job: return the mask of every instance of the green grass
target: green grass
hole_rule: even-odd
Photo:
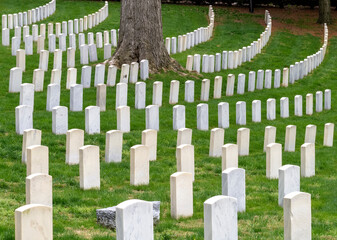
[[[134,85],[129,85],[128,103],[131,107],[131,133],[124,134],[123,161],[118,164],[108,164],[104,162],[105,132],[116,128],[115,88],[109,87],[107,93],[107,111],[101,114],[101,134],[93,135],[85,135],[85,144],[99,145],[100,149],[101,167],[101,190],[82,191],[79,187],[79,167],[65,165],[66,136],[57,136],[51,133],[52,122],[51,113],[45,111],[47,86],[50,81],[53,55],[50,55],[49,71],[45,75],[44,92],[35,93],[34,127],[42,130],[42,144],[49,147],[50,174],[53,178],[53,222],[55,239],[115,239],[115,233],[96,224],[95,209],[113,206],[128,199],[161,200],[161,221],[155,228],[155,239],[203,239],[203,202],[210,197],[221,194],[221,159],[208,157],[210,133],[196,130],[196,106],[200,101],[193,103],[184,103],[184,80],[195,80],[195,99],[200,99],[201,80],[207,78],[213,80],[216,75],[224,76],[223,90],[226,83],[226,76],[230,73],[245,73],[247,78],[250,70],[283,68],[314,53],[320,48],[322,39],[309,35],[296,36],[285,32],[273,32],[270,42],[261,53],[251,62],[243,64],[239,69],[212,74],[188,74],[184,76],[171,72],[153,75],[147,81],[147,105],[152,103],[152,85],[154,81],[164,81],[163,105],[160,109],[160,130],[158,134],[158,160],[150,163],[150,184],[146,186],[129,186],[129,151],[132,146],[141,143],[141,133],[145,128],[145,110],[134,110]],[[300,146],[304,141],[305,126],[309,124],[317,124],[316,159],[316,176],[311,178],[301,178],[301,191],[312,193],[312,221],[313,239],[334,239],[337,235],[336,215],[337,205],[336,148],[322,147],[324,123],[331,122],[336,123],[337,113],[333,103],[333,110],[302,117],[294,117],[293,101],[294,95],[311,93],[328,88],[332,89],[332,100],[337,98],[336,70],[337,52],[337,37],[330,40],[326,58],[320,67],[307,77],[286,88],[263,90],[209,101],[209,129],[217,127],[217,104],[222,101],[230,102],[230,128],[225,130],[225,143],[236,143],[236,134],[239,127],[235,125],[235,102],[242,100],[247,102],[247,127],[251,129],[250,156],[239,158],[239,167],[246,169],[246,213],[239,213],[239,239],[283,239],[283,210],[277,205],[278,193],[278,181],[265,179],[265,154],[262,150],[265,125],[277,126],[277,142],[284,144],[286,126],[292,124],[297,125],[296,153],[283,152],[283,164],[291,164],[300,165]],[[26,166],[21,163],[22,136],[15,134],[15,108],[19,103],[19,94],[8,93],[9,71],[15,64],[15,58],[10,55],[10,48],[0,46],[0,103],[0,239],[15,239],[14,213],[15,209],[25,204],[25,188]],[[170,191],[169,178],[176,170],[175,148],[177,132],[172,130],[172,106],[168,104],[170,82],[173,78],[180,81],[180,90],[179,103],[186,106],[186,126],[193,129],[193,143],[195,150],[194,213],[193,217],[177,221],[170,218]],[[212,41],[201,44],[190,50],[173,56],[185,67],[187,55],[198,53],[213,53],[242,48],[258,38],[265,27],[256,23],[256,19],[263,19],[262,15],[251,15],[215,8],[217,25]],[[163,25],[164,36],[177,36],[191,31],[201,26],[207,26],[207,7],[189,6],[163,5]],[[56,13],[43,22],[68,20],[93,12],[103,6],[104,2],[89,2],[58,0]],[[91,31],[95,32],[119,27],[119,3],[109,2],[109,18]],[[0,4],[0,13],[11,13],[37,6],[48,1],[20,1],[15,6],[11,0],[2,0]],[[262,124],[251,123],[251,102],[255,99],[262,100]],[[27,70],[23,75],[23,82],[32,82],[33,69],[38,68],[38,54],[26,58]],[[277,99],[277,121],[266,121],[266,100],[272,97]],[[84,112],[69,112],[69,128],[85,128]],[[66,54],[63,54],[63,63],[61,105],[69,107],[69,91],[65,90],[66,76]],[[279,99],[284,96],[289,97],[291,118],[279,119]],[[84,89],[84,107],[96,104],[96,89]],[[79,79],[80,73],[79,55],[77,51],[76,62]],[[99,51],[100,60],[104,54]],[[212,83],[210,97],[213,92]]]

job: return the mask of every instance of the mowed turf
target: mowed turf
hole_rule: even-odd
[[[46,111],[46,94],[51,74],[53,54],[49,56],[49,70],[45,74],[44,92],[35,93],[34,120],[34,128],[42,130],[42,144],[49,147],[50,174],[53,178],[53,222],[55,239],[115,239],[115,232],[97,225],[95,209],[116,205],[128,199],[161,200],[161,221],[155,228],[155,239],[203,239],[203,202],[213,196],[221,194],[221,158],[208,157],[210,133],[196,130],[196,106],[200,103],[201,80],[205,78],[211,79],[211,85],[209,107],[209,123],[210,129],[217,127],[217,103],[226,101],[230,106],[230,128],[225,130],[225,143],[235,143],[238,126],[235,123],[235,105],[237,101],[247,101],[247,127],[251,129],[250,156],[239,158],[239,167],[246,169],[246,213],[238,213],[239,239],[283,239],[283,209],[278,206],[278,181],[266,179],[266,158],[263,149],[264,127],[271,125],[277,127],[277,142],[284,145],[285,131],[286,126],[292,124],[297,126],[296,153],[283,152],[283,164],[291,164],[300,165],[300,147],[304,141],[305,127],[309,124],[317,124],[316,157],[316,176],[311,178],[301,178],[301,191],[312,194],[312,229],[313,239],[334,239],[337,235],[337,205],[336,148],[323,147],[323,136],[324,124],[329,122],[336,123],[337,112],[333,102],[337,97],[336,71],[337,51],[337,38],[331,38],[325,59],[321,65],[310,75],[287,88],[264,90],[213,100],[213,81],[215,76],[223,76],[223,96],[225,90],[227,74],[232,73],[237,74],[242,73],[246,74],[246,90],[249,71],[263,69],[282,69],[318,51],[322,44],[323,30],[321,38],[310,35],[293,35],[287,32],[273,32],[268,44],[259,55],[249,62],[234,70],[223,70],[219,73],[198,75],[194,73],[179,74],[170,72],[153,75],[146,81],[147,87],[146,104],[150,105],[152,101],[152,86],[154,81],[164,81],[163,105],[160,109],[160,130],[158,134],[158,160],[150,163],[150,184],[146,186],[130,186],[130,147],[141,143],[141,133],[145,128],[145,111],[134,109],[135,86],[130,84],[128,88],[128,104],[131,108],[131,133],[124,134],[123,151],[123,161],[118,164],[104,162],[105,132],[117,128],[115,105],[116,87],[107,87],[107,111],[101,113],[101,134],[93,135],[85,135],[85,144],[100,146],[101,172],[101,189],[85,191],[79,189],[79,167],[65,165],[66,137],[52,134],[52,114]],[[21,161],[22,136],[15,134],[15,107],[19,105],[19,94],[8,93],[9,74],[11,68],[15,67],[16,59],[11,54],[10,48],[1,46],[0,51],[0,212],[0,239],[15,239],[14,210],[25,204],[25,187],[26,167]],[[173,220],[170,216],[170,175],[177,171],[175,153],[177,132],[172,130],[172,105],[168,105],[170,80],[180,80],[179,104],[186,105],[186,127],[193,129],[193,144],[195,148],[194,214],[192,218]],[[197,46],[183,53],[172,55],[185,67],[187,55],[200,54],[213,54],[227,50],[236,50],[258,39],[265,26],[258,24],[264,16],[257,14],[241,14],[235,10],[215,7],[216,26],[212,40]],[[164,37],[171,37],[193,31],[199,27],[208,25],[207,18],[208,6],[162,5]],[[302,95],[305,105],[305,94],[323,91],[328,88],[332,90],[332,110],[301,117],[294,117],[294,95]],[[47,23],[79,18],[95,11],[103,6],[104,2],[74,1],[57,0],[57,12],[43,22]],[[22,11],[46,3],[47,1],[19,1],[1,0],[0,5],[0,14]],[[109,2],[109,18],[91,31],[95,32],[119,28],[119,19],[120,3]],[[38,54],[26,58],[27,69],[23,76],[23,82],[32,82],[33,70],[38,68]],[[262,100],[262,123],[251,123],[251,102],[256,99]],[[69,128],[85,128],[84,110],[80,112],[69,112]],[[66,53],[63,54],[61,105],[69,107],[69,90],[65,90],[66,78]],[[184,103],[184,84],[186,80],[195,80],[195,103]],[[277,121],[266,121],[266,102],[268,98],[277,98]],[[279,101],[280,97],[290,97],[290,118],[280,120],[279,109]],[[96,88],[84,89],[84,108],[96,104]],[[76,51],[76,64],[79,83],[81,70],[79,51]],[[103,50],[98,50],[99,62],[103,60]]]

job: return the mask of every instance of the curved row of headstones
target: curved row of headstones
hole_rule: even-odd
[[[55,13],[56,7],[56,0],[51,0],[50,2],[46,4],[27,11],[11,14],[3,14],[2,17],[2,29],[15,29],[16,27],[20,27],[27,26],[45,19],[51,15]]]
[[[179,35],[178,37],[171,37],[173,38],[167,37],[165,40],[165,46],[169,54],[174,54],[183,52],[197,45],[207,41],[211,38],[213,34],[213,30],[214,26],[215,16],[212,5],[210,5],[209,8],[208,19],[209,17],[209,25],[206,27],[201,27],[193,31],[183,35]]]
[[[130,64],[123,64],[120,73],[120,83],[137,83],[139,76],[141,80],[146,80],[149,76],[149,65],[148,60],[144,59],[139,62],[134,62]],[[17,52],[17,65],[10,70],[9,87],[9,92],[20,92],[21,88],[23,71],[25,70],[25,50],[18,49]],[[48,71],[49,51],[45,50],[41,50],[39,64],[39,68],[34,70],[32,82],[33,84],[33,90],[38,92],[43,91],[45,71],[46,73]],[[67,48],[67,90],[74,84],[77,84],[77,68],[75,68],[75,52],[73,48]],[[61,84],[62,66],[62,51],[58,49],[54,51],[53,68],[51,72],[51,77],[50,84]],[[92,66],[86,66],[88,65],[82,67],[81,72],[81,83],[84,88],[90,88],[91,84]],[[97,64],[95,67],[95,73],[94,86],[105,83],[105,76],[106,69],[105,64]],[[107,86],[115,86],[117,81],[117,67],[111,64],[108,68],[107,80],[106,81]],[[92,61],[97,58],[97,51],[87,53],[86,60],[90,59]],[[103,55],[107,55],[106,51]],[[109,52],[111,55],[111,50]]]
[[[249,46],[233,51],[222,51],[222,53],[216,53],[214,57],[214,55],[203,54],[202,59],[200,54],[190,55],[187,56],[186,69],[189,71],[194,71],[206,73],[220,72],[223,69],[235,69],[241,66],[243,63],[251,61],[256,55],[260,53],[264,47],[268,42],[270,38],[272,29],[272,22],[271,17],[268,11],[266,9],[265,16],[265,21],[267,25],[264,32],[260,34],[260,38],[256,41],[253,41]]]
[[[238,168],[238,157],[249,155],[249,129],[241,128],[238,132],[237,144],[229,144],[223,145],[224,139],[224,129],[212,129],[210,140],[210,156],[215,157],[222,156],[222,195],[216,198],[232,198],[232,208],[210,210],[212,200],[206,200],[204,213],[205,225],[205,239],[213,239],[208,237],[219,234],[223,231],[228,235],[237,236],[237,213],[246,211],[245,176],[245,170]],[[276,135],[276,127],[266,126],[264,143],[266,154],[266,177],[279,179],[279,190],[278,204],[284,208],[284,227],[285,235],[297,236],[301,233],[311,237],[311,228],[310,205],[305,205],[305,219],[303,219],[303,210],[301,215],[294,214],[299,207],[293,207],[291,216],[287,213],[291,207],[291,199],[299,194],[300,188],[300,177],[311,177],[315,175],[315,153],[316,125],[308,125],[306,129],[305,142],[301,147],[301,167],[290,165],[282,166],[282,144],[275,143]],[[24,132],[22,156],[27,162],[26,197],[26,206],[16,209],[16,224],[17,228],[16,235],[22,236],[20,232],[31,231],[36,232],[36,225],[28,224],[32,221],[37,221],[41,232],[52,234],[52,217],[50,213],[52,204],[52,183],[51,178],[48,174],[49,169],[48,147],[41,145],[41,130],[29,129]],[[178,129],[176,156],[178,171],[170,176],[171,194],[171,217],[177,219],[184,217],[189,217],[193,215],[194,149],[192,142],[192,129]],[[83,190],[100,188],[99,146],[84,146],[84,130],[72,129],[67,132],[66,157],[66,164],[80,164],[80,186]],[[142,134],[142,145],[133,146],[130,150],[130,185],[149,185],[149,161],[156,161],[157,135],[156,130],[145,130]],[[123,138],[123,132],[114,130],[106,133],[105,162],[117,162],[121,161]],[[294,151],[296,139],[296,126],[291,125],[286,127],[285,151]],[[334,124],[325,124],[323,146],[333,146]],[[123,228],[120,224],[119,208],[127,202],[117,205],[116,220],[116,226],[117,234],[126,234],[129,230]],[[25,209],[35,209],[38,206],[30,204],[42,204],[40,211],[47,211],[47,214],[36,214],[35,210],[31,213]],[[152,206],[148,210],[148,220],[147,227],[151,227],[153,235]],[[222,220],[215,223],[208,221],[212,214],[222,215]],[[124,224],[143,224],[134,223],[131,216],[127,215],[124,218]],[[130,230],[138,237],[142,235],[134,230]],[[230,219],[233,228],[226,228]],[[290,231],[289,224],[294,226]],[[48,218],[44,223],[43,218]],[[149,237],[152,235],[143,235]]]
[[[44,42],[47,37],[51,43],[51,44],[56,41],[57,37],[61,43],[66,42],[66,38],[69,34],[69,41],[75,39],[76,41],[76,34],[81,33],[98,25],[104,21],[108,16],[108,2],[105,2],[104,6],[96,12],[83,17],[83,18],[59,22],[55,23],[55,35],[54,32],[54,23],[48,23],[47,35],[46,32],[46,24],[40,24],[40,26],[36,25],[37,24],[32,25],[32,33],[30,36],[30,30],[29,26],[19,27],[15,27],[14,34],[10,43],[10,31],[7,27],[2,29],[2,46],[10,46],[11,43],[12,51],[12,55],[15,55],[15,51],[20,48],[21,42],[22,40],[28,49],[32,44],[33,46],[33,41],[36,41],[38,45],[43,45],[39,48],[44,50]]]
[[[25,83],[20,86],[20,104],[16,109],[16,132],[21,135],[25,129],[33,127],[34,91],[43,91],[43,71],[42,77],[34,77],[34,84]],[[157,81],[153,85],[152,105],[146,106],[146,82],[137,82],[135,89],[135,109],[146,109],[146,122],[147,128],[159,130],[159,108],[162,104],[163,83]],[[56,134],[65,134],[68,129],[68,108],[64,106],[60,106],[60,82],[48,84],[46,107],[46,111],[53,111],[53,132]],[[107,87],[104,83],[104,65],[96,65],[95,82],[94,84],[97,89],[96,100],[96,106],[90,106],[86,108],[86,119],[90,117],[94,119],[85,123],[93,123],[95,130],[87,130],[93,133],[100,133],[100,111],[106,111],[106,98]],[[115,108],[117,111],[117,123],[119,130],[130,131],[130,107],[128,106],[128,87],[127,83],[123,82],[116,85],[116,95]],[[82,84],[76,84],[77,72],[68,71],[67,82],[66,88],[70,90],[70,111],[83,111],[83,91],[84,85],[87,89],[91,84],[91,77],[86,80],[82,75]],[[204,103],[197,104],[197,129],[202,130],[208,130],[209,124],[208,104]],[[325,97],[323,102],[323,91],[317,91],[315,105],[316,112],[331,109],[331,90],[327,88],[324,92]],[[185,105],[177,105],[173,107],[173,129],[185,128]],[[218,121],[219,127],[229,128],[229,104],[225,102],[218,103]],[[236,125],[246,125],[246,101],[240,101],[236,103]],[[276,99],[269,98],[266,105],[267,120],[276,120]],[[252,103],[252,122],[261,122],[261,100],[254,100]],[[289,97],[282,97],[280,100],[280,117],[285,118],[289,117]],[[294,112],[295,116],[303,116],[303,99],[301,94],[294,97]],[[314,104],[313,94],[306,94],[306,114],[312,116]],[[177,104],[179,95],[170,94],[170,104]],[[191,97],[187,90],[185,97]],[[86,129],[91,129],[91,127],[86,125]],[[180,89],[178,84],[175,89]],[[122,81],[123,75],[120,76]]]

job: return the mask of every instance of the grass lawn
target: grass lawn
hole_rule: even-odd
[[[219,73],[198,75],[192,74],[181,75],[173,72],[151,75],[147,83],[147,106],[152,103],[152,86],[154,81],[164,81],[163,105],[160,109],[160,130],[158,134],[158,160],[150,163],[150,184],[146,186],[130,186],[129,159],[130,147],[141,143],[141,133],[145,128],[145,110],[134,110],[134,84],[128,87],[128,104],[131,108],[131,133],[124,134],[123,161],[117,165],[104,163],[105,133],[117,127],[115,105],[115,87],[108,87],[107,92],[107,111],[101,113],[101,134],[91,135],[85,134],[85,144],[100,146],[101,172],[101,189],[85,191],[79,189],[79,167],[65,165],[66,135],[57,136],[52,133],[52,114],[46,111],[47,86],[50,82],[53,54],[49,56],[49,70],[45,74],[44,92],[35,93],[34,128],[42,130],[42,144],[49,147],[49,173],[53,178],[53,222],[55,239],[115,239],[115,233],[96,224],[96,209],[113,206],[128,199],[161,200],[161,221],[155,228],[155,239],[203,239],[203,202],[213,196],[221,194],[221,158],[212,158],[208,156],[210,131],[203,132],[196,129],[196,107],[200,102],[201,79],[207,78],[212,80],[210,96],[213,97],[213,79],[219,75],[223,76],[223,96],[225,90],[227,74],[232,73],[236,75],[243,72],[248,80],[249,71],[263,69],[282,69],[318,51],[322,44],[323,35],[319,37],[310,34],[294,35],[286,31],[273,31],[270,41],[263,51],[251,61],[234,70],[223,70]],[[237,101],[247,101],[247,127],[251,129],[250,156],[239,158],[239,167],[246,169],[246,212],[238,214],[239,239],[283,239],[283,209],[278,206],[278,180],[267,180],[266,175],[266,158],[263,149],[264,127],[271,125],[277,127],[277,142],[284,145],[285,131],[286,126],[292,124],[297,126],[296,153],[283,152],[283,164],[300,165],[300,147],[304,142],[305,127],[309,124],[317,124],[316,155],[316,177],[301,178],[301,191],[310,193],[312,197],[312,239],[335,239],[337,235],[336,217],[337,213],[337,174],[336,147],[331,148],[323,147],[323,132],[325,123],[331,122],[336,124],[337,114],[334,102],[337,97],[336,70],[337,52],[337,37],[331,37],[324,62],[310,75],[287,88],[262,90],[209,101],[209,123],[210,129],[217,127],[217,104],[224,101],[230,104],[230,128],[225,130],[225,143],[235,143],[238,126],[235,123],[235,105]],[[10,47],[0,46],[0,158],[0,239],[15,239],[14,210],[25,204],[25,189],[26,167],[21,161],[22,136],[15,134],[15,107],[19,105],[19,94],[8,93],[9,74],[11,68],[15,67],[16,59],[12,56]],[[177,132],[172,130],[172,120],[173,106],[168,104],[169,96],[170,80],[180,80],[179,104],[186,105],[186,127],[193,129],[193,143],[195,151],[194,214],[192,218],[173,220],[170,216],[170,175],[176,172],[175,148]],[[216,28],[212,39],[185,52],[172,56],[185,66],[187,55],[208,53],[212,54],[226,50],[235,50],[248,45],[259,37],[265,26],[259,24],[265,15],[257,13],[253,15],[239,13],[234,9],[215,7],[216,19]],[[189,32],[201,26],[207,26],[208,7],[200,6],[162,5],[164,37],[172,37]],[[307,93],[323,91],[328,88],[332,90],[332,110],[301,117],[294,117],[294,97],[299,94],[303,96],[303,105]],[[103,2],[57,0],[57,9],[55,14],[44,20],[45,23],[79,18],[95,11],[103,6]],[[0,0],[0,14],[12,13],[32,8],[47,2],[40,0],[13,1],[9,0]],[[101,24],[91,31],[95,32],[118,28],[120,3],[109,2],[109,17]],[[33,70],[38,68],[38,54],[26,58],[26,71],[23,75],[23,82],[32,83]],[[63,63],[61,91],[61,105],[69,107],[70,92],[65,89],[66,81],[66,53],[63,53]],[[256,99],[262,100],[262,123],[251,123],[251,102]],[[85,128],[84,110],[80,112],[69,112],[69,128]],[[184,84],[185,80],[195,80],[195,100],[193,104],[184,102]],[[266,121],[266,102],[268,98],[277,98],[277,121]],[[290,97],[290,117],[284,120],[279,117],[279,101],[280,97]],[[96,88],[84,89],[83,108],[96,104]],[[80,80],[81,68],[78,49],[76,55],[76,66],[78,70],[78,83]],[[103,50],[98,50],[99,60],[103,60]]]

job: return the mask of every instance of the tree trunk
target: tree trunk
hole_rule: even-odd
[[[110,61],[110,63],[119,67],[123,64],[129,64],[132,62],[139,62],[144,59],[149,60],[149,67],[151,72],[157,72],[161,70],[180,70],[181,66],[173,59],[169,55],[165,47],[163,39],[162,25],[161,8],[161,0],[122,0],[121,3],[120,27],[117,48]]]
[[[317,23],[323,24],[324,23],[330,24],[331,22],[331,5],[330,0],[319,0],[319,19],[318,17]]]

